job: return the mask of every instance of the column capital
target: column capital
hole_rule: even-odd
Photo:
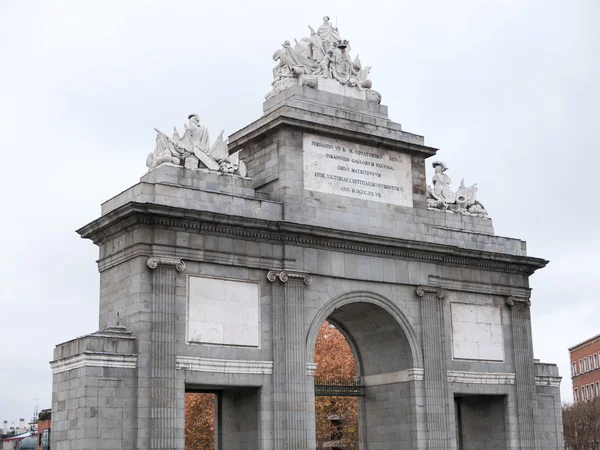
[[[177,271],[180,272],[184,271],[187,268],[183,260],[177,258],[158,256],[150,256],[147,261],[147,266],[151,269],[156,269],[160,265],[174,266]]]
[[[505,303],[511,307],[517,304],[523,305],[527,307],[531,307],[531,301],[529,297],[510,296],[505,299]]]
[[[419,297],[428,296],[435,296],[440,299],[444,299],[447,295],[447,291],[441,287],[429,286],[420,286],[416,288],[416,293]]]
[[[272,282],[276,281],[278,279],[283,283],[290,281],[288,280],[302,282],[306,284],[306,285],[310,285],[312,281],[311,275],[306,272],[291,270],[272,270],[267,273],[267,279]]]

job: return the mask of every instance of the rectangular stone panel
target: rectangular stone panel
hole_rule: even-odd
[[[504,361],[504,348],[501,315],[501,310],[500,306],[456,303],[451,303],[452,336],[453,348],[453,358],[458,359],[496,361]]]
[[[304,188],[308,190],[386,203],[403,206],[412,207],[412,173],[410,157],[405,154],[311,134],[304,134],[303,142]]]
[[[188,294],[187,335],[188,342],[257,347],[259,346],[259,284],[252,282],[196,276],[190,276]]]

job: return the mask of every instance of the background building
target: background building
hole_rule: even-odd
[[[574,402],[587,401],[594,398],[600,397],[600,334],[569,348],[570,355]]]

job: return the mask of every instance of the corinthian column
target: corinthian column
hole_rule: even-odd
[[[178,444],[183,438],[183,429],[177,429],[178,395],[176,380],[175,351],[176,329],[176,282],[177,272],[185,271],[185,263],[178,259],[158,257],[150,257],[147,262],[148,267],[153,270],[152,290],[153,294],[152,311],[152,323],[150,355],[151,372],[150,387],[150,449],[174,450],[179,448]]]
[[[446,351],[444,335],[445,331],[444,326],[443,301],[447,293],[443,288],[424,286],[419,286],[415,292],[421,299],[421,321],[423,333],[424,383],[427,423],[428,449],[450,449],[448,390],[447,381],[446,358]]]
[[[310,379],[306,373],[304,306],[304,287],[311,283],[311,276],[307,273],[286,270],[282,271],[270,271],[267,275],[268,280],[273,282],[273,314],[274,330],[273,335],[274,373],[274,427],[275,449],[296,450],[314,449],[314,436],[309,436],[309,431],[315,428],[308,423],[311,419],[307,403],[308,383]]]
[[[534,412],[536,401],[534,363],[532,343],[530,308],[531,302],[529,298],[523,297],[507,297],[506,302],[511,309],[511,314],[516,382],[519,436],[520,448],[524,450],[535,450]]]

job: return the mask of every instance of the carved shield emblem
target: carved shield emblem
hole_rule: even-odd
[[[333,77],[341,83],[346,84],[350,78],[351,72],[351,63],[350,59],[345,51],[339,50],[334,55],[333,73]]]

